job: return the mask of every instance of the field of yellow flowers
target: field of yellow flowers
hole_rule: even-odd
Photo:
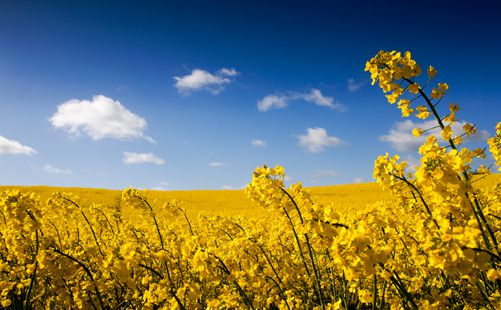
[[[378,184],[366,184],[304,189],[300,183],[284,187],[285,168],[263,166],[256,169],[246,191],[196,191],[174,192],[142,191],[131,188],[120,191],[66,189],[52,193],[53,188],[37,187],[15,189],[3,187],[0,196],[0,305],[8,309],[240,309],[415,309],[420,308],[501,309],[501,178],[481,163],[488,156],[493,156],[498,168],[501,164],[501,122],[485,148],[471,150],[462,145],[463,138],[474,134],[477,128],[467,123],[460,134],[451,130],[460,107],[454,104],[445,106],[441,101],[448,88],[446,83],[433,84],[437,72],[431,65],[424,74],[409,52],[402,53],[381,51],[365,65],[373,81],[380,86],[391,104],[396,103],[403,116],[435,120],[441,136],[430,135],[420,149],[420,164],[413,173],[408,172],[407,163],[387,154],[376,159],[373,174]],[[430,128],[415,128],[412,133],[419,137]]]

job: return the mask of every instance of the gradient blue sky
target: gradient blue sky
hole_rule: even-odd
[[[121,188],[131,185],[142,188],[187,189],[241,188],[248,182],[254,167],[263,164],[282,164],[293,182],[300,181],[309,186],[371,181],[373,159],[387,151],[401,153],[404,158],[417,159],[414,145],[391,144],[383,136],[395,137],[408,127],[397,108],[388,104],[379,88],[371,87],[364,65],[379,50],[409,50],[424,69],[431,63],[439,70],[437,81],[447,82],[451,89],[445,100],[460,103],[459,118],[474,123],[482,130],[492,133],[496,122],[501,120],[501,18],[501,9],[493,2],[443,4],[420,2],[330,1],[198,1],[138,2],[0,1],[0,137],[0,185],[46,185]],[[116,122],[77,110],[57,113],[69,100],[80,109],[91,106],[96,114],[102,104],[124,117],[105,133],[99,124]],[[268,97],[276,103],[288,103],[287,107],[260,111],[257,104]],[[151,155],[133,156],[127,161],[125,152]]]

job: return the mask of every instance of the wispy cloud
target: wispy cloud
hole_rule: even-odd
[[[253,139],[251,142],[252,146],[257,147],[264,147],[268,144],[264,141],[259,139]]]
[[[200,69],[194,69],[190,74],[183,76],[174,76],[175,86],[179,93],[186,95],[190,94],[191,92],[203,90],[209,91],[213,94],[217,94],[221,92],[227,84],[231,84],[232,80],[238,73],[234,68],[223,68],[213,73]]]
[[[120,85],[115,88],[117,93],[124,93],[129,92],[129,88],[127,86],[123,85]]]
[[[5,154],[17,155],[19,154],[30,155],[38,153],[32,148],[28,146],[26,146],[15,140],[11,140],[6,138],[5,137],[0,135],[0,155]]]
[[[164,160],[151,153],[142,153],[124,152],[123,155],[123,162],[128,165],[132,164],[136,164],[149,163],[157,165],[162,165],[166,162]]]
[[[366,181],[362,178],[354,178],[353,181],[353,183],[358,184],[363,183]]]
[[[301,92],[289,91],[281,93],[274,94],[266,96],[257,103],[258,111],[265,112],[271,109],[281,109],[287,107],[291,101],[304,101],[312,103],[321,106],[323,106],[342,112],[346,110],[346,108],[343,104],[334,101],[333,97],[324,96],[319,89],[312,88],[309,92]]]
[[[234,68],[221,68],[218,73],[221,75],[228,76],[233,77],[231,76],[235,76],[239,74]]]
[[[321,106],[325,106],[327,107],[341,112],[345,110],[345,106],[339,103],[334,102],[334,100],[332,97],[324,96],[319,89],[311,89],[309,93],[302,94],[302,98],[306,101]]]
[[[49,120],[53,127],[64,130],[74,137],[85,134],[95,140],[100,140],[105,138],[109,138],[122,140],[129,139],[145,139],[153,143],[153,139],[144,134],[147,124],[145,119],[133,113],[126,108],[119,102],[102,95],[98,95],[89,100],[83,100],[73,99],[65,102],[59,105],[55,114]]]
[[[337,176],[339,174],[334,170],[317,170],[319,171],[315,171],[311,176],[311,179],[315,182],[320,180],[323,179],[329,179]]]
[[[155,190],[159,190],[164,191],[168,189],[168,188],[171,184],[172,183],[165,181],[161,181],[163,182],[159,182],[158,185],[153,187],[152,189]]]
[[[443,140],[440,135],[440,129],[436,128],[429,131],[419,137],[412,136],[412,129],[417,128],[427,129],[429,128],[436,127],[436,122],[432,120],[421,122],[414,122],[411,120],[406,120],[401,122],[396,122],[388,132],[388,133],[379,137],[379,140],[390,144],[390,146],[398,151],[405,152],[414,152],[418,150],[419,146],[425,142],[428,135],[432,134],[438,137],[442,142]],[[452,127],[453,135],[461,135],[463,132],[462,127],[468,122],[462,121],[457,121]],[[473,137],[463,139],[467,142],[472,139],[483,140],[487,139],[489,133],[485,130],[481,130]]]
[[[308,151],[312,153],[319,153],[324,151],[326,147],[332,147],[339,146],[343,142],[337,137],[333,136],[329,136],[325,128],[315,127],[317,128],[307,128],[306,134],[298,136],[298,142],[299,146],[303,147]]]
[[[349,91],[351,92],[355,92],[357,91],[366,84],[366,81],[362,80],[363,81],[358,81],[353,78],[349,78],[351,79],[348,79],[348,84],[347,86]]]
[[[48,173],[55,174],[72,175],[73,173],[74,172],[68,169],[61,169],[53,166],[49,164],[47,164],[40,168],[40,170]]]
[[[159,185],[165,187],[172,185],[170,184],[172,183],[165,181],[161,181],[163,182],[159,182]]]
[[[209,165],[209,167],[220,167],[228,165],[226,164],[228,163],[220,162],[211,162]]]
[[[221,189],[226,190],[233,190],[234,188],[233,186],[229,185],[223,185],[221,188]]]

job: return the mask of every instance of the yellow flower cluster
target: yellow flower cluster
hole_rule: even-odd
[[[490,151],[496,161],[496,165],[498,166],[498,170],[501,171],[501,122],[496,125],[496,135],[488,140]]]
[[[393,207],[405,210],[405,217],[411,221],[399,227],[401,242],[405,242],[406,259],[420,272],[411,276],[403,272],[411,280],[407,285],[412,287],[421,282],[421,287],[414,294],[412,289],[407,290],[407,295],[399,292],[408,302],[417,303],[416,299],[428,300],[421,305],[445,307],[500,307],[500,283],[497,276],[501,262],[499,241],[501,236],[500,225],[501,206],[499,199],[501,186],[497,185],[487,191],[475,186],[475,178],[490,173],[489,169],[472,161],[485,159],[486,155],[483,149],[471,150],[461,146],[463,136],[470,136],[477,131],[471,123],[463,126],[463,133],[454,133],[452,127],[456,121],[457,104],[449,104],[447,116],[441,117],[438,111],[439,103],[448,88],[448,84],[440,83],[428,95],[424,88],[438,72],[431,65],[428,70],[428,80],[422,88],[416,80],[419,76],[419,70],[405,70],[405,74],[401,73],[403,67],[412,68],[415,63],[407,51],[403,58],[400,53],[380,51],[374,58],[367,62],[366,71],[370,71],[373,82],[378,81],[384,92],[397,88],[393,84],[398,84],[401,90],[387,99],[391,103],[408,92],[409,97],[401,99],[398,105],[404,117],[414,115],[422,120],[433,116],[437,126],[429,129],[414,128],[412,134],[418,137],[431,129],[440,128],[440,137],[429,134],[425,142],[418,150],[421,155],[420,164],[414,173],[405,173],[406,162],[398,162],[399,157],[380,156],[375,162],[374,177],[383,187],[390,188],[398,199]],[[496,136],[488,140],[491,152],[499,166],[501,125],[497,124]],[[425,104],[412,109],[410,104],[420,98]],[[435,299],[439,295],[447,297],[440,300]]]
[[[407,163],[398,156],[386,154],[376,159],[373,174],[378,184],[392,193],[393,200],[371,203],[344,213],[337,205],[320,203],[299,183],[286,187],[284,167],[257,167],[246,190],[248,197],[259,205],[267,215],[255,218],[245,217],[200,216],[193,221],[179,201],[159,203],[146,192],[130,188],[124,190],[119,201],[102,204],[88,203],[73,194],[56,192],[43,204],[36,195],[12,190],[0,192],[0,304],[2,308],[91,309],[235,309],[239,308],[262,309],[436,309],[453,308],[462,309],[501,309],[501,183],[484,188],[475,181],[491,171],[475,162],[486,157],[484,150],[461,147],[461,136],[475,133],[475,126],[468,124],[463,127],[464,133],[455,136],[452,129],[459,107],[450,103],[445,117],[439,117],[438,104],[448,87],[442,82],[427,95],[425,85],[436,76],[437,70],[430,66],[427,71],[428,81],[422,87],[416,80],[422,72],[409,53],[381,52],[367,63],[366,69],[385,92],[390,103],[398,102],[403,115],[425,119],[433,117],[441,130],[439,137],[429,133],[420,150],[420,164],[413,173],[407,172]],[[487,142],[497,164],[501,163],[501,123],[496,126],[496,135]],[[422,136],[428,129],[413,129],[414,136]],[[424,101],[422,106],[411,107],[418,98]],[[407,94],[417,98],[401,98]]]

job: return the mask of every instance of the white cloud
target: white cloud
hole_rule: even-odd
[[[127,109],[119,102],[102,95],[98,95],[93,97],[91,101],[74,99],[64,102],[57,107],[57,111],[49,120],[55,128],[66,130],[72,136],[78,136],[83,133],[89,136],[94,140],[100,140],[105,138],[120,139],[145,139],[151,142],[154,142],[152,138],[144,135],[147,125],[147,123],[145,119],[131,112]]]
[[[398,151],[413,151],[418,149],[419,147],[426,139],[424,135],[420,137],[414,137],[411,132],[413,128],[419,127],[413,121],[409,120],[404,121],[395,123],[386,135],[379,136],[379,141],[388,142],[392,147]]]
[[[362,178],[355,178],[354,180],[353,178],[353,183],[358,184],[363,183],[366,181]]]
[[[307,102],[313,103],[320,106],[325,106],[343,113],[347,109],[343,104],[333,101],[335,100],[331,97],[324,96],[319,89],[312,88],[309,93],[294,92],[290,91],[282,93],[269,95],[258,101],[257,106],[259,111],[265,112],[271,109],[281,109],[287,107],[291,101],[296,101],[303,100]]]
[[[268,144],[264,141],[259,139],[254,139],[251,141],[252,145],[252,146],[257,147],[264,147]]]
[[[336,171],[332,170],[319,170],[315,172],[314,172],[311,177],[314,181],[317,181],[321,179],[332,178],[337,176],[338,174]]]
[[[222,75],[231,76],[235,76],[239,74],[234,68],[223,68],[219,70],[219,73]]]
[[[220,167],[225,166],[228,164],[221,162],[211,162],[209,165],[209,167]]]
[[[340,139],[334,136],[328,136],[327,131],[323,128],[315,127],[317,128],[307,128],[307,133],[298,137],[299,146],[306,148],[309,152],[314,153],[319,153],[324,151],[326,147],[332,146],[332,147],[340,145],[342,142]]]
[[[158,165],[162,165],[166,162],[164,160],[151,153],[142,153],[124,152],[123,155],[123,162],[128,165],[133,164],[150,163]]]
[[[331,97],[323,96],[320,90],[318,89],[311,89],[310,93],[304,94],[302,96],[305,101],[313,103],[320,106],[325,106],[338,111],[342,112],[346,110],[345,106],[337,102],[334,102],[334,99]]]
[[[179,93],[187,95],[194,91],[205,90],[209,91],[214,94],[218,94],[224,89],[225,85],[230,84],[232,81],[231,77],[238,75],[238,73],[235,69],[231,68],[223,68],[214,73],[211,73],[201,69],[195,69],[189,74],[184,76],[178,77],[174,77],[175,82],[175,86]]]
[[[290,97],[285,95],[269,95],[260,100],[257,104],[258,110],[262,112],[265,112],[271,109],[279,109],[287,107],[290,100]]]
[[[74,172],[68,169],[61,169],[53,166],[49,164],[47,164],[41,168],[39,169],[42,171],[53,174],[57,174],[72,175],[73,173]]]
[[[351,78],[349,79],[348,80],[348,90],[351,92],[355,92],[360,89],[360,88],[366,84],[366,82],[365,81],[361,81],[357,82],[355,79]]]
[[[224,190],[232,190],[235,188],[233,186],[229,185],[223,185],[221,188]]]
[[[441,130],[437,128],[428,131],[419,137],[412,136],[412,129],[416,128],[427,129],[437,126],[436,121],[430,120],[423,122],[414,122],[411,120],[406,120],[401,122],[396,122],[388,132],[387,134],[379,137],[379,141],[388,142],[391,147],[401,152],[414,152],[418,150],[419,146],[425,142],[428,135],[432,134],[438,137],[439,141],[443,141],[440,135]],[[461,135],[463,132],[462,127],[468,122],[462,121],[457,121],[452,127],[453,135]],[[475,137],[464,138],[464,142],[470,141],[473,139],[477,139],[485,140],[488,136],[488,132],[480,129]]]
[[[28,146],[23,145],[19,142],[15,140],[10,140],[0,135],[0,155],[3,154],[10,154],[15,155],[19,154],[30,155],[38,153],[32,148]]]

